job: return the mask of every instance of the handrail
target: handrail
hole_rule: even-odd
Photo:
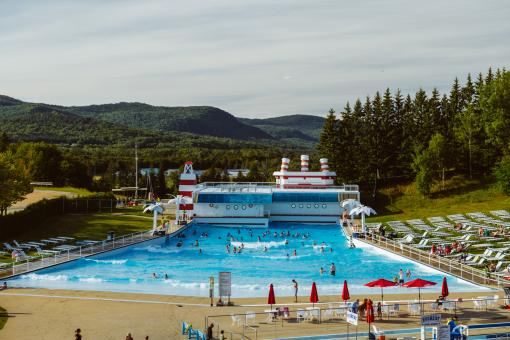
[[[108,240],[98,241],[98,243],[88,245],[76,246],[76,248],[72,249],[63,250],[53,255],[46,256],[43,254],[38,255],[22,261],[9,263],[9,265],[0,269],[0,277],[5,277],[17,275],[51,266],[103,252],[104,251],[117,249],[124,246],[155,238],[152,234],[152,229],[143,231],[136,232],[121,236]]]
[[[481,270],[474,268],[459,261],[435,255],[415,248],[406,244],[397,242],[376,234],[367,234],[365,239],[361,238],[355,239],[368,244],[374,245],[391,252],[421,263],[473,283],[488,286],[495,286],[500,287],[510,282],[502,280],[498,275],[492,275]]]

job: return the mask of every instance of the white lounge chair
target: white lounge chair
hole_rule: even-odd
[[[296,312],[296,318],[297,322],[301,322],[301,321],[305,320],[307,314],[305,310],[303,309],[298,309]]]
[[[252,311],[247,311],[245,314],[245,324],[248,325],[251,323],[249,322],[254,322],[256,318],[256,313]]]
[[[237,326],[241,326],[242,322],[241,318],[240,316],[235,314],[231,314],[232,324],[232,326],[236,325]]]

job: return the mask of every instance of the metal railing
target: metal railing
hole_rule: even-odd
[[[33,271],[77,259],[89,256],[106,251],[112,250],[123,247],[127,245],[138,243],[147,240],[155,238],[152,234],[152,230],[148,230],[129,234],[114,238],[110,240],[104,240],[93,244],[77,246],[71,249],[63,250],[53,255],[45,255],[41,254],[36,256],[32,256],[22,261],[14,262],[0,269],[0,277],[5,277],[13,275],[17,275]]]
[[[366,312],[353,311],[352,305],[340,302],[327,302],[325,303],[317,303],[313,306],[296,308],[282,307],[278,310],[272,309],[261,311],[249,311],[226,314],[208,315],[205,319],[205,326],[214,323],[215,331],[218,335],[222,329],[229,339],[252,339],[285,336],[289,334],[316,335],[321,332],[321,324],[327,324],[329,334],[332,326],[338,332],[349,332],[349,326],[346,319],[347,311],[354,312],[359,315],[359,331],[367,332]],[[494,313],[500,313],[502,318],[507,317],[508,312],[500,307],[501,303],[509,304],[509,298],[486,297],[482,298],[446,300],[439,303],[434,300],[408,301],[396,300],[383,302],[381,308],[382,316],[378,317],[377,306],[378,301],[374,301],[374,324],[379,327],[392,326],[391,328],[405,327],[406,323],[411,327],[419,327],[421,316],[433,314],[442,314],[443,321],[455,315],[466,321],[473,319],[486,320],[493,323]],[[351,325],[350,328],[352,333],[355,327]],[[257,309],[255,307],[242,307],[247,308]],[[400,323],[395,323],[396,319]]]
[[[365,238],[357,238],[357,240],[373,245],[418,262],[460,278],[473,283],[489,286],[495,286],[499,287],[510,284],[509,282],[495,274],[481,270],[465,264],[456,259],[443,257],[416,248],[411,245],[398,242],[376,234],[367,234]]]

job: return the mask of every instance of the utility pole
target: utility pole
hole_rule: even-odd
[[[137,144],[135,141],[135,199],[138,198],[138,157],[137,148]]]

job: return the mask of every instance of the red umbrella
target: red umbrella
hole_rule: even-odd
[[[430,286],[436,285],[436,283],[418,278],[418,279],[413,280],[405,283],[402,285],[408,288],[418,288],[419,292],[419,301],[421,301],[421,294],[420,289],[425,287]]]
[[[310,302],[312,302],[314,307],[314,303],[316,303],[320,300],[319,299],[317,291],[316,283],[314,281],[312,284],[310,299]]]
[[[381,289],[381,299],[383,302],[383,288],[386,287],[392,287],[397,285],[394,282],[381,278],[380,279],[364,284],[364,286],[371,287],[371,288],[376,287],[380,287]]]
[[[444,297],[442,298],[446,298],[449,294],[448,286],[446,277],[443,277],[441,292],[441,295]]]
[[[347,282],[348,281],[344,280],[342,294],[342,299],[344,302],[350,299],[350,296],[348,288]]]
[[[272,309],[272,305],[275,304],[275,296],[274,291],[273,284],[270,284],[269,288],[268,303],[269,304],[271,305],[271,309]]]

